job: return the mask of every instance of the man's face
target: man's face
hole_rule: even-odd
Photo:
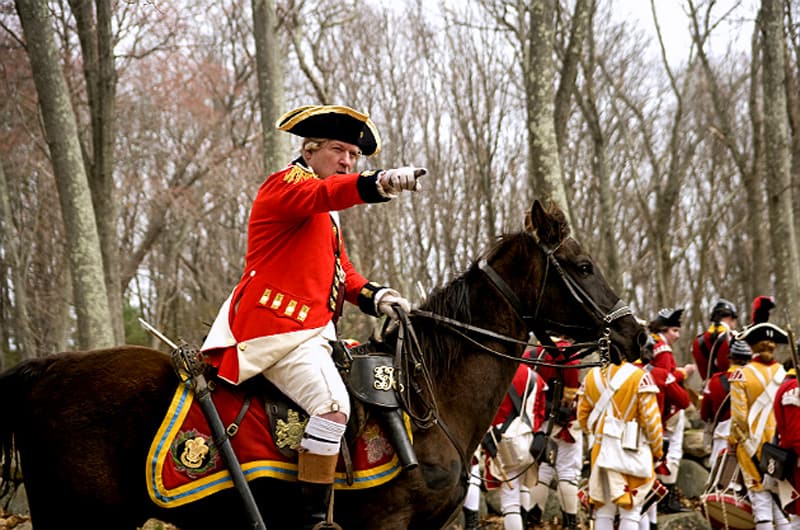
[[[334,174],[341,174],[352,173],[355,165],[361,155],[361,151],[356,145],[337,140],[327,140],[321,145],[320,149],[313,151],[305,151],[304,156],[307,163],[322,180]]]
[[[662,333],[664,337],[667,344],[671,346],[673,344],[680,338],[680,327],[673,326],[668,328]]]

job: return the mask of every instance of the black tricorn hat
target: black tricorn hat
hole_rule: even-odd
[[[789,338],[788,333],[774,324],[768,322],[764,322],[746,328],[736,335],[736,340],[743,340],[752,346],[764,340],[768,340],[780,344],[789,344]]]
[[[306,138],[322,138],[338,140],[358,146],[364,156],[370,156],[380,151],[381,143],[377,128],[367,115],[345,106],[337,105],[307,105],[299,107],[288,112],[279,118],[276,123],[276,128]]]
[[[683,307],[675,309],[671,308],[663,308],[659,310],[654,321],[666,327],[681,327],[680,319],[684,311]]]

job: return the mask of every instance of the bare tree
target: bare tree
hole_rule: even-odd
[[[772,257],[775,264],[776,291],[781,294],[782,303],[789,313],[791,322],[795,322],[800,312],[797,304],[800,300],[800,266],[792,204],[790,170],[791,159],[787,126],[784,24],[784,3],[779,0],[762,0],[757,22],[762,34],[764,122],[765,150],[771,154],[766,159],[766,171]]]
[[[258,85],[258,98],[261,116],[261,127],[263,139],[262,155],[265,171],[269,172],[283,165],[288,157],[288,144],[283,133],[276,130],[275,123],[284,110],[283,66],[279,59],[280,41],[278,34],[277,19],[274,0],[252,0],[253,34],[255,42]]]
[[[100,244],[87,176],[83,165],[76,121],[61,68],[47,4],[29,0],[18,0],[16,4],[28,46],[28,53],[35,82],[56,178],[67,235],[78,325],[78,343],[81,348],[108,346],[115,343],[104,277]]]

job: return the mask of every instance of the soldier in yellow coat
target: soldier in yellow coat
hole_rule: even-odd
[[[597,462],[605,419],[605,414],[600,410],[614,408],[616,416],[625,421],[636,420],[640,427],[640,432],[649,443],[654,458],[659,459],[663,456],[662,424],[656,396],[659,390],[648,373],[624,360],[620,365],[608,364],[602,367],[595,367],[588,373],[579,391],[577,418],[583,430],[595,436],[591,452],[591,469],[589,487],[590,502],[598,508],[595,513],[595,529],[600,530],[613,530],[615,515],[619,512],[619,530],[638,530],[641,514],[641,507],[654,482],[655,476],[654,472],[647,478],[634,477],[597,466]],[[603,407],[602,396],[606,387],[616,387],[607,406]]]
[[[778,344],[788,344],[788,333],[768,321],[745,329],[735,337],[750,344],[753,354],[752,360],[738,369],[730,376],[731,416],[731,428],[729,441],[736,450],[737,461],[742,470],[752,507],[756,530],[788,529],[791,525],[769,492],[764,489],[758,463],[763,443],[771,440],[775,434],[776,424],[773,408],[774,397],[785,375],[782,365],[774,360],[774,353]]]

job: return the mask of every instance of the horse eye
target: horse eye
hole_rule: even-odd
[[[590,262],[584,262],[586,263],[581,263],[578,267],[578,269],[579,273],[583,276],[587,276],[592,274],[593,272],[593,264]]]

